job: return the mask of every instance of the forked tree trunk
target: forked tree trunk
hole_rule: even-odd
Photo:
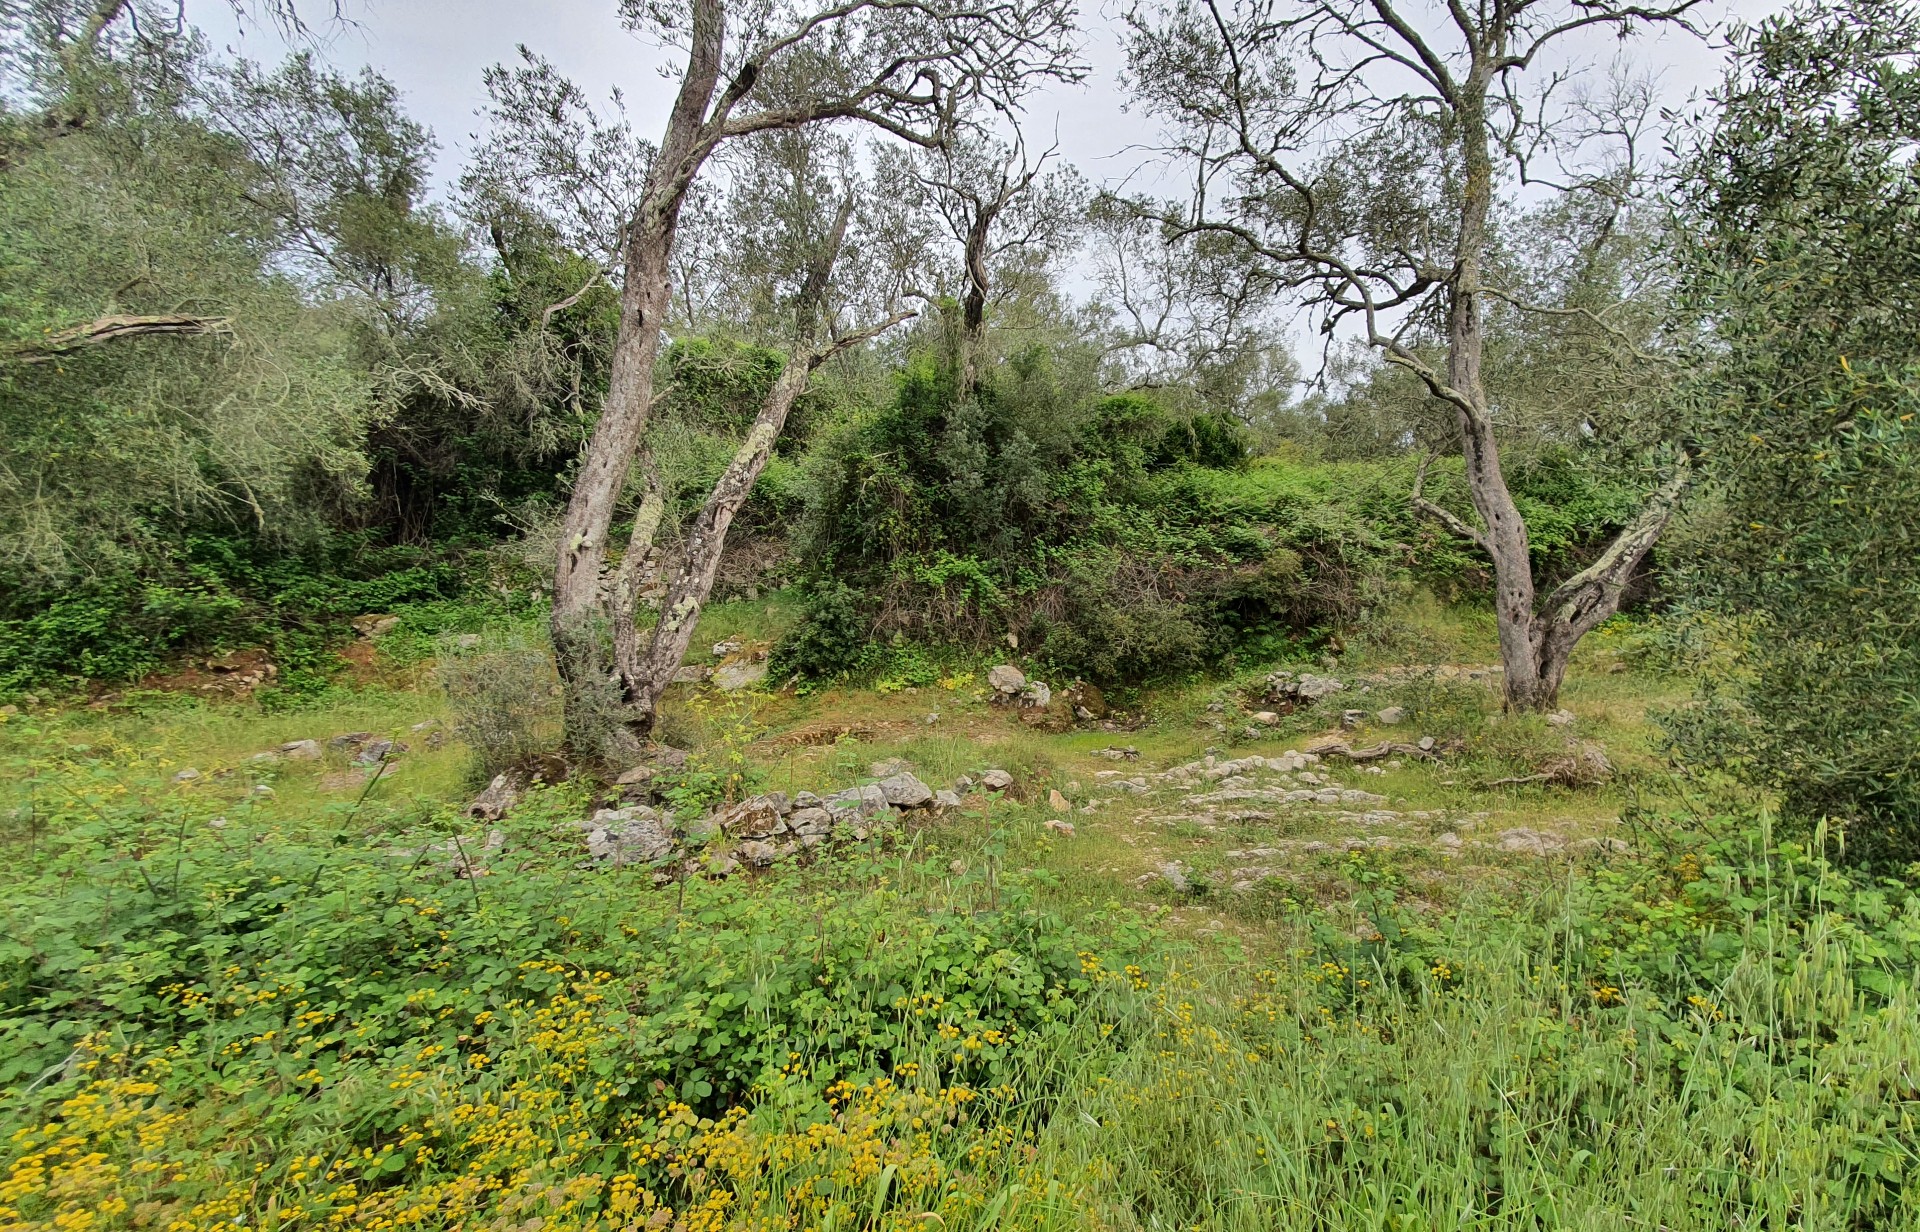
[[[702,130],[720,75],[725,13],[719,0],[695,0],[687,67],[660,148],[650,168],[641,202],[625,230],[620,318],[602,412],[580,462],[563,521],[554,579],[550,629],[563,686],[567,741],[577,753],[600,754],[607,692],[614,679],[600,594],[609,533],[622,492],[645,435],[662,332],[670,302],[670,258],[684,197],[712,145]]]
[[[690,648],[701,612],[714,587],[730,526],[767,464],[795,402],[805,392],[813,372],[835,354],[866,341],[912,315],[906,312],[840,338],[825,339],[825,296],[851,218],[853,202],[850,196],[842,207],[831,234],[811,264],[796,303],[796,347],[766,395],[754,423],[689,527],[647,648],[642,652],[635,624],[637,587],[642,563],[651,553],[663,510],[657,483],[651,482],[615,584],[613,639],[621,688],[618,743],[639,750],[650,739],[662,699]]]
[[[1582,637],[1616,612],[1630,577],[1671,521],[1690,474],[1684,461],[1593,564],[1555,589],[1544,604],[1537,603],[1527,526],[1504,479],[1483,375],[1482,280],[1493,188],[1485,108],[1488,81],[1478,65],[1465,82],[1456,110],[1462,128],[1463,182],[1456,264],[1450,282],[1446,392],[1455,410],[1468,488],[1484,529],[1471,526],[1424,499],[1416,482],[1414,506],[1479,544],[1493,560],[1495,613],[1507,710],[1542,711],[1556,707],[1572,651]]]

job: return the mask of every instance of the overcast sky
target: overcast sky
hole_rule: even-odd
[[[475,113],[486,100],[480,76],[488,65],[515,60],[521,43],[546,56],[597,98],[617,86],[626,93],[630,115],[643,135],[658,136],[673,85],[660,73],[669,56],[620,27],[613,0],[344,0],[351,25],[327,36],[322,52],[340,68],[374,67],[403,90],[410,113],[433,129],[440,143],[439,175],[443,185],[456,178],[481,124]],[[1046,145],[1056,132],[1062,156],[1100,184],[1150,187],[1162,179],[1147,151],[1155,133],[1141,116],[1127,114],[1118,76],[1124,62],[1118,0],[1084,0],[1085,58],[1094,70],[1082,86],[1056,86],[1029,101],[1026,128],[1030,144]],[[1634,40],[1632,54],[1658,68],[1666,98],[1676,103],[1719,79],[1720,51],[1682,34]],[[194,0],[189,11],[220,49],[269,63],[284,54],[284,45],[271,30],[240,30],[221,0]],[[1779,6],[1769,0],[1720,0],[1713,16],[1752,19]],[[1618,53],[1610,36],[1599,36],[1581,51],[1584,58],[1601,64]]]

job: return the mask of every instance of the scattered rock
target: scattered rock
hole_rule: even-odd
[[[770,866],[778,857],[778,852],[772,844],[762,841],[751,840],[741,843],[738,849],[738,858],[752,868],[764,868]]]
[[[1071,836],[1075,834],[1075,827],[1069,822],[1059,819],[1050,819],[1045,824],[1045,828],[1052,832],[1066,836]]]
[[[990,791],[1005,791],[1011,789],[1014,784],[1013,776],[1007,771],[997,768],[986,771],[980,778],[979,785],[982,789]]]
[[[1429,752],[1433,750],[1436,744],[1435,738],[1431,736],[1422,736],[1416,743],[1416,747],[1423,752]]]
[[[172,781],[176,783],[184,783],[193,781],[202,777],[202,772],[193,767],[186,767],[175,773],[172,777]]]
[[[1404,722],[1406,715],[1406,711],[1404,707],[1396,705],[1387,707],[1377,712],[1375,717],[1378,722],[1385,726],[1394,726]]]
[[[401,621],[398,616],[383,614],[368,614],[351,619],[350,624],[358,636],[367,640],[375,640],[393,631]]]
[[[1345,683],[1336,678],[1308,673],[1296,673],[1289,671],[1279,671],[1267,677],[1265,699],[1270,703],[1284,705],[1288,707],[1309,706],[1345,688]]]
[[[1564,839],[1556,834],[1525,828],[1513,828],[1501,832],[1497,837],[1495,845],[1500,851],[1539,855],[1548,855],[1562,850],[1565,845]]]
[[[1138,760],[1140,756],[1139,748],[1132,746],[1110,746],[1099,751],[1101,756],[1111,761]]]
[[[1069,811],[1072,805],[1063,794],[1057,789],[1050,789],[1048,798],[1049,806],[1058,811]]]
[[[676,684],[698,684],[706,681],[713,676],[714,672],[710,666],[704,665],[686,665],[678,669],[672,678],[672,682]]]
[[[1546,722],[1552,726],[1565,727],[1572,725],[1575,721],[1576,717],[1571,711],[1563,708],[1557,710],[1546,716]]]
[[[743,648],[743,643],[737,639],[729,639],[711,645],[711,656],[716,659],[723,659],[731,655],[739,653]]]
[[[327,747],[333,750],[351,752],[356,750],[375,738],[375,734],[368,731],[359,731],[334,735],[327,741]]]
[[[945,809],[952,809],[961,807],[962,803],[960,796],[951,790],[941,790],[934,793],[934,807]]]
[[[719,827],[727,835],[744,838],[764,838],[786,832],[788,828],[785,818],[792,810],[791,802],[784,793],[769,793],[740,801],[723,810],[718,816]]]
[[[714,671],[712,678],[714,686],[724,692],[738,691],[764,682],[768,675],[768,668],[765,662],[728,664]]]
[[[925,783],[912,774],[903,772],[890,776],[878,784],[887,804],[899,808],[917,808],[927,806],[934,801],[934,793]]]
[[[521,795],[521,786],[510,774],[502,773],[492,779],[485,790],[468,805],[465,811],[467,816],[492,821],[501,820],[518,802]]]
[[[586,832],[586,843],[590,856],[597,862],[620,866],[632,863],[651,863],[664,858],[672,852],[673,842],[669,828],[658,812],[646,806],[633,805],[617,809],[601,809],[588,822],[579,823]]]
[[[1007,697],[1012,697],[1021,693],[1027,683],[1024,673],[1019,669],[1011,665],[1004,664],[990,668],[987,678],[988,685],[997,693]]]
[[[1052,701],[1052,693],[1050,687],[1043,681],[1029,680],[1021,690],[1018,697],[1018,702],[1021,708],[1043,710],[1050,706]]]
[[[787,819],[789,831],[798,836],[824,836],[831,833],[834,823],[834,815],[825,807],[797,808]]]
[[[408,746],[404,743],[385,739],[376,739],[368,742],[360,748],[353,758],[356,764],[371,766],[388,761],[407,751]]]
[[[1368,716],[1365,711],[1349,709],[1342,712],[1341,726],[1349,730],[1357,729],[1365,723]]]
[[[1278,723],[1281,717],[1276,712],[1263,710],[1256,712],[1250,716],[1254,723],[1263,726],[1271,726]]]
[[[1156,871],[1158,878],[1163,881],[1176,893],[1188,893],[1192,887],[1181,864],[1177,862],[1168,862],[1160,865]]]
[[[886,812],[888,808],[888,802],[884,791],[878,785],[866,785],[832,793],[824,799],[823,804],[839,823],[873,817]]]
[[[279,748],[279,753],[291,760],[320,760],[324,753],[318,741],[310,739],[285,742]]]

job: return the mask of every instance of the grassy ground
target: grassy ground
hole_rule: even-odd
[[[1685,698],[1689,683],[1631,669],[1630,636],[1610,630],[1584,646],[1564,697],[1572,723],[1500,717],[1484,682],[1355,684],[1338,705],[1406,717],[1343,731],[1335,709],[1255,723],[1261,672],[1158,691],[1103,728],[1043,732],[986,700],[980,664],[799,694],[685,692],[669,729],[760,789],[830,791],[901,758],[935,788],[995,766],[1016,785],[798,867],[656,889],[647,869],[585,870],[574,822],[592,807],[585,787],[552,786],[509,815],[486,878],[448,877],[450,849],[484,838],[458,811],[474,787],[471,755],[427,666],[369,659],[356,690],[299,714],[147,696],[113,708],[15,716],[0,730],[11,862],[0,1065],[15,1130],[0,1176],[0,1227],[1085,1228],[1854,1228],[1920,1226],[1918,908],[1905,888],[1851,879],[1761,833],[1691,814],[1658,753],[1647,710]],[[1338,664],[1343,678],[1493,661],[1486,621],[1421,603]],[[1435,736],[1440,759],[1208,770],[1337,735],[1354,743]],[[769,640],[786,614],[764,603],[711,609],[697,643]],[[1587,743],[1603,746],[1615,772],[1589,786],[1505,785]],[[378,776],[329,741],[356,732],[408,745]],[[256,760],[255,754],[310,738],[329,750],[318,761]],[[516,691],[535,725],[551,721],[546,681]],[[1331,789],[1380,798],[1288,802],[1283,793]]]

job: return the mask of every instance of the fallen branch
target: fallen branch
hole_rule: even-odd
[[[124,339],[158,335],[197,335],[228,334],[232,332],[230,318],[168,314],[146,316],[110,315],[48,335],[43,341],[14,349],[5,356],[13,362],[24,364],[41,364],[90,347]]]

